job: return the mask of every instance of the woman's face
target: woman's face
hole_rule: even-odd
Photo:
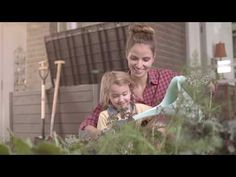
[[[114,107],[116,107],[118,109],[124,108],[128,108],[128,107],[130,103],[131,97],[131,93],[130,88],[128,84],[118,85],[117,84],[113,84],[110,89],[109,97],[110,101]]]
[[[151,50],[149,45],[145,44],[135,44],[130,50],[127,57],[128,62],[128,66],[131,72],[131,75],[135,77],[142,77],[146,76],[148,71],[152,65],[154,61],[154,56],[152,50]]]

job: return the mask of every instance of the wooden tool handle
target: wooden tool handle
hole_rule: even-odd
[[[56,111],[56,107],[57,103],[58,93],[59,89],[60,81],[61,68],[62,64],[65,64],[65,61],[61,60],[57,60],[59,61],[55,61],[54,63],[57,64],[57,71],[56,80],[54,92],[53,102],[52,109],[51,118],[50,133],[51,138],[53,135],[54,122]]]

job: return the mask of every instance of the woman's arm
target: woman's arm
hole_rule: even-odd
[[[97,136],[102,132],[96,128],[97,126],[98,119],[99,115],[102,110],[102,108],[101,104],[98,104],[91,114],[87,116],[84,120],[80,125],[79,132],[84,132],[80,134],[85,134],[91,137],[91,138],[95,138]]]
[[[101,130],[99,130],[93,126],[89,125],[87,126],[86,126],[84,130],[87,134],[87,135],[93,139],[95,139],[101,134]]]
[[[98,104],[91,114],[87,116],[84,120],[80,125],[80,129],[79,127],[80,130],[85,130],[85,128],[89,125],[94,127],[95,129],[97,126],[97,124],[99,115],[102,111],[103,110],[101,104]]]

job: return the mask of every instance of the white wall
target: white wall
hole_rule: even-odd
[[[236,30],[236,23],[234,21],[232,24],[232,29],[235,30]]]
[[[187,59],[188,65],[192,66],[193,65],[201,65],[201,57],[200,34],[200,23],[198,22],[193,22],[189,23],[186,23],[186,49]]]
[[[0,76],[1,82],[4,84],[1,84],[0,99],[1,99],[0,106],[0,137],[4,140],[8,139],[8,135],[7,128],[9,128],[9,118],[10,120],[9,111],[9,93],[13,91],[14,89],[14,59],[15,61],[14,51],[17,47],[21,46],[25,51],[26,49],[26,23],[0,23],[0,68],[1,72]]]

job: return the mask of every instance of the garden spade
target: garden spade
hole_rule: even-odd
[[[46,97],[46,91],[45,87],[46,79],[48,75],[49,71],[48,69],[48,65],[47,61],[43,61],[39,62],[40,67],[39,68],[39,75],[42,80],[41,91],[41,118],[42,126],[41,135],[43,140],[45,137],[45,107],[46,101],[45,103]]]
[[[38,68],[39,75],[42,81],[41,84],[41,136],[37,137],[36,137],[35,141],[37,141],[44,140],[45,138],[45,107],[46,101],[45,103],[46,97],[46,91],[45,86],[47,77],[49,73],[48,66],[48,64],[46,60],[39,62],[39,70]]]

